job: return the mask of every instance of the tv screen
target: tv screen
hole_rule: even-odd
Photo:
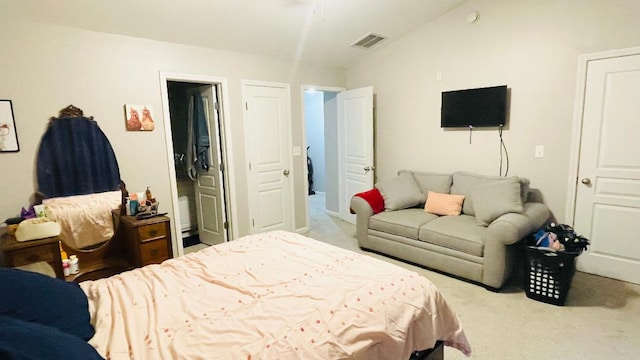
[[[452,91],[442,92],[441,123],[441,127],[445,128],[452,127],[491,127],[504,126],[506,121],[507,95],[507,85],[500,86]]]

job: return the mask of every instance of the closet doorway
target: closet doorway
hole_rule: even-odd
[[[224,92],[226,80],[205,77],[175,76],[165,74],[162,78],[165,119],[169,119],[166,125],[168,155],[172,168],[170,179],[173,202],[173,219],[174,248],[178,256],[184,254],[184,248],[193,246],[197,248],[224,242],[232,238],[233,230],[229,225],[234,217],[229,210],[231,206],[230,189],[231,184],[229,167],[228,136],[225,129]]]
[[[307,227],[313,230],[314,224],[318,223],[316,218],[326,214],[339,217],[339,185],[337,104],[337,94],[345,89],[341,88],[324,87],[305,85],[302,88],[307,162],[306,176],[307,188],[306,206],[307,210]]]

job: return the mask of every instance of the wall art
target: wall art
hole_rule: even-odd
[[[153,110],[151,105],[147,105],[125,104],[125,111],[126,127],[127,131],[153,131],[155,127],[154,119],[153,114]]]
[[[19,152],[19,146],[11,100],[0,100],[0,152]]]

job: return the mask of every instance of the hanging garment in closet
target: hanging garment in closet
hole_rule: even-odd
[[[188,120],[188,136],[187,145],[188,149],[187,154],[188,174],[191,179],[195,180],[199,172],[203,173],[208,171],[210,166],[209,152],[210,142],[209,135],[202,98],[199,94],[194,94],[190,99],[189,103]]]

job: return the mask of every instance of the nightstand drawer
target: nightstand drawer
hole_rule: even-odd
[[[132,216],[122,216],[120,219],[121,236],[124,236],[128,245],[128,250],[129,260],[133,266],[139,267],[155,263],[159,263],[172,257],[173,253],[172,250],[170,220],[167,216],[160,215],[146,219],[137,219]]]
[[[139,241],[142,242],[153,240],[166,237],[167,234],[165,222],[160,222],[162,223],[151,224],[143,226],[138,227],[138,231]]]
[[[53,263],[54,259],[55,252],[57,249],[57,247],[53,247],[53,252],[52,247],[48,246],[38,246],[40,247],[26,248],[22,249],[19,251],[13,251],[11,255],[13,260],[12,266],[18,266],[25,265],[41,261]]]
[[[168,239],[164,238],[160,240],[150,241],[140,244],[140,256],[142,265],[146,265],[154,263],[159,263],[169,258],[168,251],[167,240]]]

